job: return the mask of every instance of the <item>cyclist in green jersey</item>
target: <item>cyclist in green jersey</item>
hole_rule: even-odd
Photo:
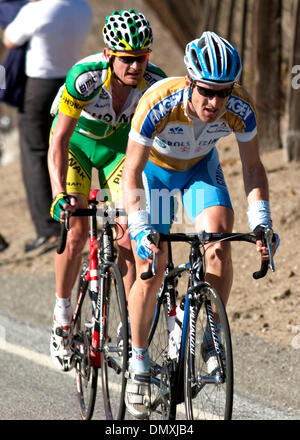
[[[103,36],[106,46],[103,51],[85,58],[72,67],[67,76],[65,84],[58,94],[53,106],[53,112],[57,112],[53,124],[50,142],[48,160],[53,196],[53,200],[50,211],[53,218],[60,222],[64,221],[64,209],[72,212],[77,208],[86,208],[90,188],[92,168],[97,168],[99,175],[99,182],[103,198],[115,202],[118,207],[122,207],[120,184],[131,119],[141,96],[153,83],[167,76],[158,67],[149,62],[150,49],[153,39],[152,30],[144,15],[132,9],[116,11],[107,17],[103,29]],[[71,230],[68,236],[65,253],[55,256],[56,280],[56,300],[50,348],[52,358],[57,367],[61,369],[67,363],[72,368],[72,353],[70,349],[72,331],[71,326],[72,310],[70,299],[81,261],[81,256],[88,234],[88,219],[83,217],[71,217],[70,224]],[[119,263],[123,276],[125,289],[128,293],[135,278],[135,265],[130,243],[129,235],[126,230],[119,242]],[[127,227],[124,217],[122,221],[123,230]]]

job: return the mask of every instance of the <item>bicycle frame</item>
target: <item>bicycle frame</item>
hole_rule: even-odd
[[[95,321],[92,337],[92,340],[90,358],[91,366],[96,367],[100,367],[100,351],[101,329],[103,332],[103,325],[100,325],[100,321],[102,306],[101,294],[99,296],[99,269],[98,271],[99,264],[98,253],[97,230],[96,207],[97,202],[91,201],[89,205],[89,209],[95,212],[91,215],[90,213],[89,222],[89,267],[84,277],[84,282],[86,283],[90,282],[90,286],[91,288],[89,292],[94,309]],[[82,301],[83,303],[85,293],[80,290],[77,300],[73,315],[73,325],[75,325],[80,312]]]
[[[112,260],[114,257],[111,252],[112,228],[108,218],[103,225],[102,240],[104,254],[100,265],[100,252],[98,236],[97,215],[97,211],[96,207],[97,203],[95,196],[90,201],[88,209],[77,210],[74,215],[80,216],[89,215],[89,267],[85,275],[84,283],[90,282],[90,288],[89,292],[93,306],[95,319],[92,340],[90,358],[91,366],[100,368],[101,364],[100,353],[103,349],[105,337],[105,323],[104,321],[106,314],[104,309],[105,305],[103,296],[104,288],[104,284],[106,280],[106,271],[109,266],[114,264]],[[73,324],[75,325],[79,314],[81,305],[84,299],[82,291],[80,291],[73,315]]]

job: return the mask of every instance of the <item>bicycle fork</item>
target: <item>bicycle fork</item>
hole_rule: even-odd
[[[190,326],[189,331],[189,355],[190,380],[192,388],[192,398],[196,397],[196,396],[206,384],[222,384],[225,380],[225,368],[222,360],[220,343],[217,334],[215,323],[215,319],[210,300],[206,300],[201,305],[197,303],[198,299],[193,298],[191,294],[189,297],[190,306],[189,304],[189,322]],[[196,371],[195,364],[196,350],[197,344],[196,337],[197,313],[202,306],[204,306],[206,311],[207,322],[217,356],[220,371],[217,375],[211,376],[204,376],[200,374],[200,371]]]
[[[208,299],[205,303],[208,325],[210,329],[210,334],[211,334],[214,347],[217,356],[219,367],[219,374],[218,374],[220,382],[223,383],[225,380],[225,371],[224,364],[222,358],[221,344],[218,337],[215,323],[215,318],[210,299],[209,301]]]

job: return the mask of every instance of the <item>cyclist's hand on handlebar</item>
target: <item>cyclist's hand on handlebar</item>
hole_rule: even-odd
[[[154,252],[154,253],[158,253],[159,249],[154,243],[149,240],[149,235],[154,231],[150,228],[146,228],[138,233],[134,238],[136,242],[136,251],[140,258],[150,261],[151,254]]]
[[[77,198],[74,196],[69,195],[64,192],[60,192],[62,193],[57,194],[55,198],[53,200],[50,209],[50,214],[54,220],[63,223],[65,219],[65,211],[69,211],[71,213],[75,211],[76,209],[77,202]]]
[[[280,243],[280,239],[278,234],[273,232],[270,228],[264,225],[260,225],[255,228],[254,232],[257,236],[256,247],[258,252],[260,252],[263,260],[270,260],[270,247],[272,250],[272,255],[274,255]]]

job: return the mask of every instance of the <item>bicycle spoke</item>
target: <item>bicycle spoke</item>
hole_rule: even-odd
[[[172,397],[171,392],[172,368],[172,364],[168,357],[168,347],[169,345],[167,323],[167,307],[165,303],[164,305],[161,305],[159,313],[155,316],[154,326],[150,334],[151,341],[149,347],[149,352],[151,360],[151,411],[150,420],[163,419],[167,420],[173,417],[173,407],[171,407],[171,403]]]
[[[77,297],[81,296],[81,301],[79,311],[76,322],[74,332],[75,367],[76,375],[76,381],[77,391],[81,413],[81,417],[85,420],[91,419],[93,414],[97,390],[98,368],[91,365],[91,360],[90,356],[91,350],[91,343],[94,319],[93,310],[88,288],[90,283],[81,283],[88,266],[88,261],[84,261],[82,267],[79,279],[78,293]]]
[[[105,335],[105,342],[101,354],[101,362],[102,384],[105,411],[107,419],[123,419],[125,412],[124,396],[126,383],[125,374],[127,368],[128,354],[128,323],[124,290],[121,276],[118,268],[114,266],[109,269],[108,276],[104,283],[105,309],[104,323]]]

